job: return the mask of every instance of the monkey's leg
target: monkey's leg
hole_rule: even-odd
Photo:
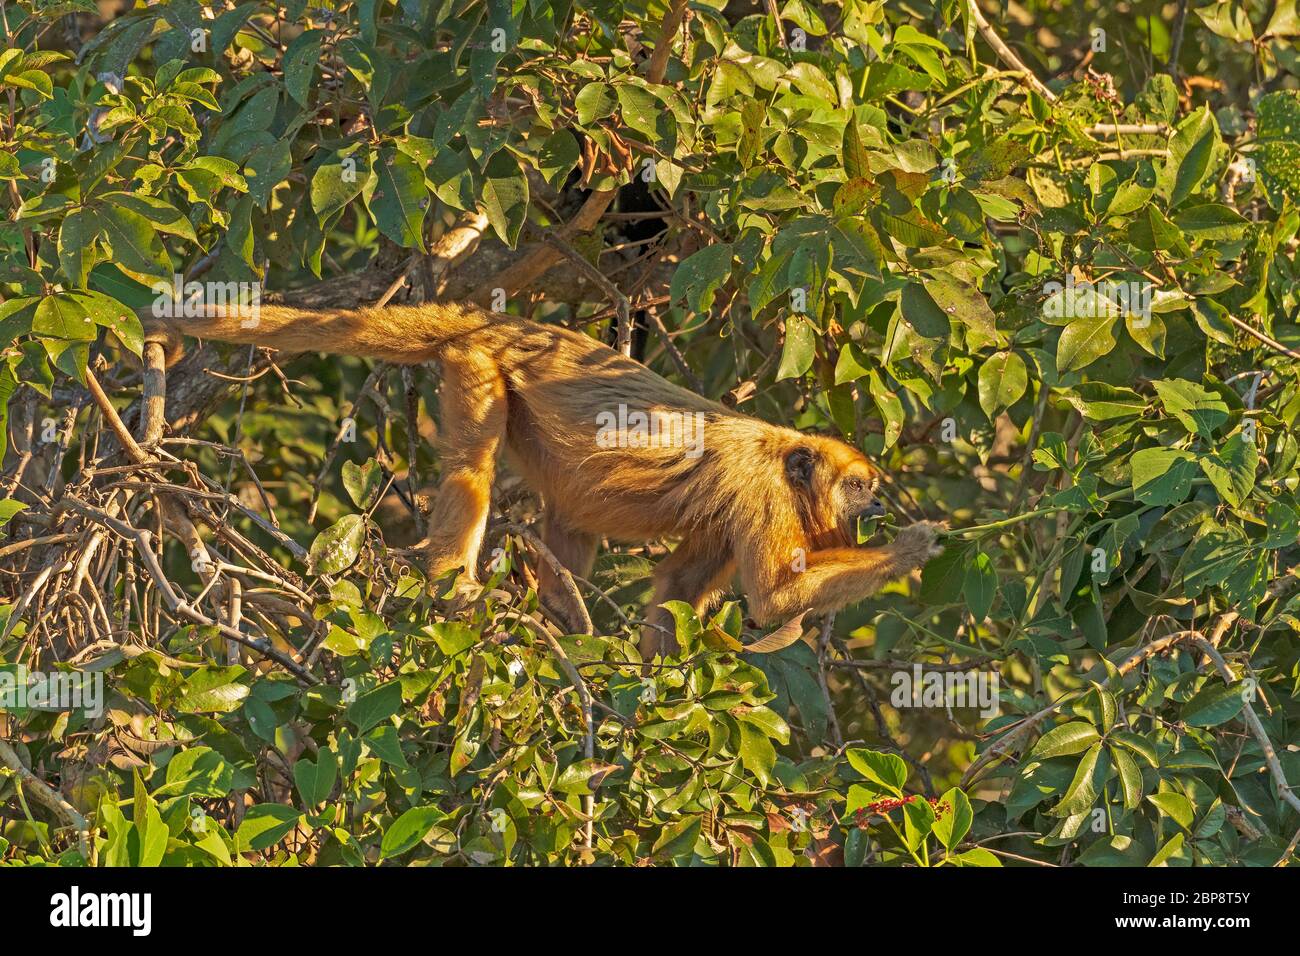
[[[543,542],[563,566],[574,574],[586,578],[590,575],[597,547],[596,537],[568,529],[563,520],[548,508],[545,513],[542,534]],[[571,597],[548,562],[541,561],[538,571],[539,595],[544,604],[561,615],[570,629],[576,633],[582,625],[578,609],[573,607]]]
[[[464,568],[464,580],[477,580],[477,560],[488,520],[496,458],[504,439],[507,419],[506,385],[495,362],[487,353],[470,349],[448,350],[442,355],[443,381],[439,398],[443,422],[439,442],[442,455],[442,477],[428,523],[429,533],[424,542],[430,581],[458,567]]]
[[[659,562],[653,574],[654,594],[652,605],[647,614],[647,625],[641,629],[639,644],[642,657],[648,661],[656,654],[672,655],[678,651],[675,635],[675,623],[671,613],[657,605],[673,600],[680,600],[689,604],[701,615],[709,609],[734,572],[735,562],[729,552],[694,544],[688,540],[681,543],[673,553]]]
[[[874,548],[836,548],[814,551],[807,557],[805,570],[796,571],[785,565],[764,568],[756,564],[742,570],[752,616],[762,625],[778,625],[809,609],[813,614],[825,614],[862,600],[889,582],[921,566],[942,549],[933,542],[937,526],[926,521],[903,528],[891,544]]]

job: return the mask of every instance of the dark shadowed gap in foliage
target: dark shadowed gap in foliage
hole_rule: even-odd
[[[614,211],[620,213],[646,213],[664,210],[663,205],[653,191],[652,185],[638,174],[626,185],[620,188],[614,204]],[[645,242],[663,233],[666,228],[666,220],[661,217],[622,219],[615,224],[619,242]],[[637,310],[632,315],[632,357],[639,361],[644,361],[648,334],[648,322],[645,310]],[[605,333],[606,343],[614,347],[617,339],[617,318],[610,320]],[[633,254],[641,251],[641,247],[634,247]]]

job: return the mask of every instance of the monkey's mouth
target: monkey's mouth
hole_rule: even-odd
[[[878,500],[874,500],[864,508],[858,511],[855,515],[855,519],[867,519],[877,517],[883,517],[886,513],[886,509],[883,503]]]
[[[862,535],[870,536],[875,531],[867,525],[875,518],[883,517],[887,512],[881,501],[877,500],[860,509],[849,512],[840,524],[839,530],[846,546],[855,546]]]

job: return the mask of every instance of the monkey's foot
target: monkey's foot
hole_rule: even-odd
[[[445,575],[431,576],[427,579],[427,591],[447,613],[454,613],[464,610],[478,598],[482,592],[482,583],[462,573],[458,575],[450,587],[439,582]]]
[[[668,631],[647,624],[642,626],[639,637],[638,647],[643,661],[649,662],[656,656],[672,657],[679,653],[679,647],[674,634]]]

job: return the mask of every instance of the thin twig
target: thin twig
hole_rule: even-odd
[[[1276,351],[1291,358],[1300,360],[1300,353],[1283,345],[1259,330],[1232,315],[1227,315],[1229,321],[1235,326]]]
[[[979,9],[976,0],[967,0],[969,11],[977,30],[1002,61],[1015,70],[1021,73],[1030,86],[1050,103],[1055,103],[1058,98],[1024,63],[1006,44],[997,34]]]
[[[573,577],[551,550],[529,528],[519,525],[509,525],[506,530],[524,539],[546,563],[559,580],[579,617],[582,633],[589,635],[594,634],[594,628],[587,610]]]
[[[134,461],[141,463],[148,461],[149,457],[137,443],[125,426],[113,405],[91,370],[86,368],[86,384],[95,402],[112,431]]]
[[[834,627],[835,613],[831,612],[824,616],[818,642],[818,679],[828,716],[828,727],[831,733],[832,742],[837,749],[843,746],[843,738],[830,693],[826,670],[828,660],[829,646]]]

